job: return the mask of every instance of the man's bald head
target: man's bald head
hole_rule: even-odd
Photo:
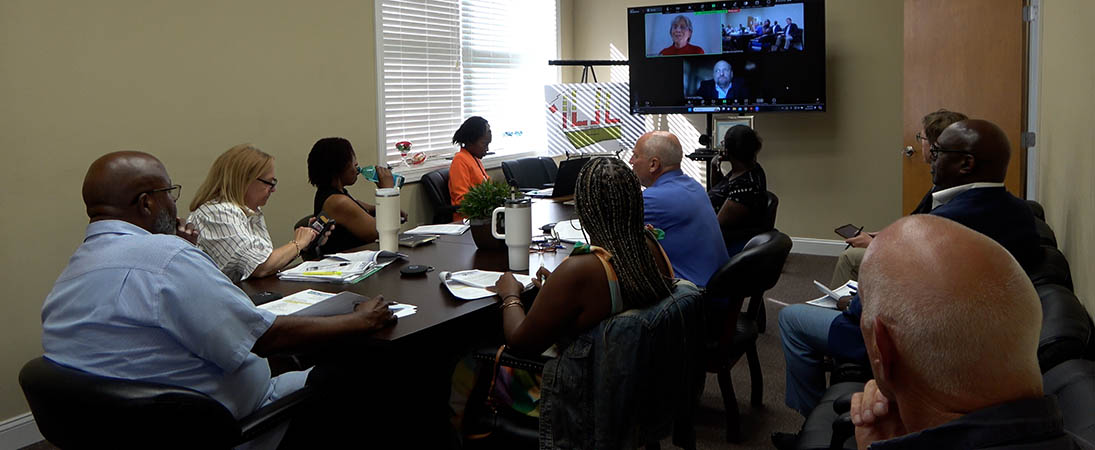
[[[974,182],[1003,182],[1006,176],[1010,155],[1010,144],[1004,132],[996,125],[986,120],[968,119],[952,124],[942,131],[936,143],[940,151],[932,162],[933,181],[938,187],[946,188]]]
[[[652,131],[641,136],[636,143],[631,162],[634,171],[644,186],[649,186],[662,174],[666,172],[679,169],[683,154],[682,146],[678,138],[671,133],[664,131]]]
[[[171,182],[164,166],[158,159],[146,153],[134,151],[121,151],[106,154],[92,163],[88,170],[83,184],[82,193],[88,216],[92,221],[112,219],[125,220],[155,233],[174,233],[175,210],[174,201],[165,201],[141,195],[154,190],[172,186]],[[170,229],[163,223],[168,215],[171,220]],[[149,201],[140,201],[143,197]]]
[[[865,255],[860,274],[860,292],[863,303],[861,325],[871,363],[880,387],[887,396],[900,402],[903,393],[938,400],[946,407],[971,410],[1032,395],[1041,395],[1041,378],[1037,357],[1037,346],[1041,323],[1041,311],[1039,299],[1027,275],[1007,250],[988,237],[950,220],[930,215],[915,215],[901,219],[885,229],[873,240]]]

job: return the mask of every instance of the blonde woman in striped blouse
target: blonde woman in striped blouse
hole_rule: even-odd
[[[221,271],[234,281],[255,277],[272,275],[295,259],[299,254],[318,234],[309,227],[296,228],[292,242],[274,248],[261,209],[275,190],[277,182],[273,157],[249,144],[242,144],[233,147],[217,158],[190,205],[191,214],[186,221],[199,229],[198,246],[212,258]]]

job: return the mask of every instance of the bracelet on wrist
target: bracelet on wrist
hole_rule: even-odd
[[[524,306],[519,296],[515,295],[509,295],[511,296],[506,296],[500,306],[500,309],[505,309],[514,306]]]
[[[298,243],[294,240],[291,241],[291,242],[294,246],[296,250],[297,255],[300,255],[301,251],[301,248],[300,248]]]

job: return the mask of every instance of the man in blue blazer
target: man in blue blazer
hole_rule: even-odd
[[[1033,215],[1026,203],[1007,192],[1003,184],[1010,155],[1010,147],[1004,132],[991,122],[980,120],[962,120],[947,127],[930,150],[931,172],[936,191],[932,195],[932,209],[929,214],[947,218],[985,235],[1002,245],[1027,270],[1040,261],[1041,253]],[[803,305],[794,305],[781,311],[779,321],[787,365],[787,405],[806,415],[816,406],[825,388],[825,377],[819,362],[825,354],[842,361],[866,362],[866,352],[859,324],[862,305],[858,297],[854,297],[845,311],[841,312]]]

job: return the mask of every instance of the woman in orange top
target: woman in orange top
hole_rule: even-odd
[[[481,160],[488,150],[492,137],[491,131],[487,121],[480,116],[472,116],[466,120],[454,134],[452,142],[461,146],[461,150],[456,153],[450,166],[449,179],[449,188],[451,201],[454,206],[459,206],[464,196],[470,188],[490,178],[487,174]],[[454,221],[460,221],[463,217],[457,212],[454,216]]]

